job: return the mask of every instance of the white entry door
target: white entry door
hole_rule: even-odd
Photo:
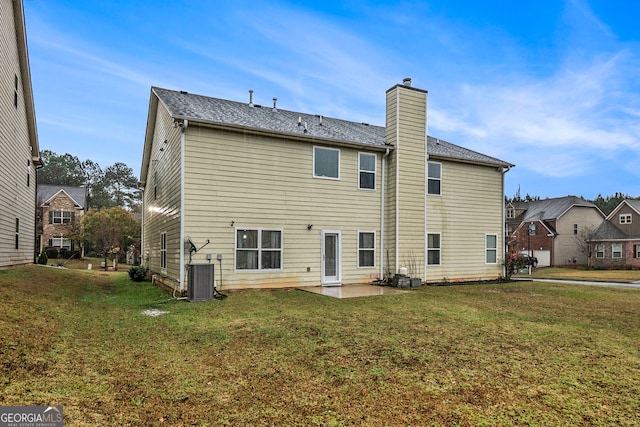
[[[340,252],[341,236],[340,231],[326,230],[322,230],[322,284],[329,286],[341,285],[341,271],[340,267],[341,251]]]

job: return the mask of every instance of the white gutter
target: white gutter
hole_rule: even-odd
[[[184,254],[185,236],[184,232],[185,202],[185,135],[188,124],[188,120],[185,119],[181,128],[180,141],[180,185],[181,189],[180,210],[180,259],[179,263],[180,267],[180,293],[184,292],[186,288],[185,283],[185,258]]]

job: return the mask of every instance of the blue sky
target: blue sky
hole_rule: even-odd
[[[160,1],[24,0],[40,148],[93,160],[103,167],[122,161],[139,174],[151,85],[239,101],[248,100],[248,89],[254,89],[254,102],[269,106],[275,96],[280,108],[384,126],[385,90],[410,76],[415,86],[429,91],[428,134],[517,165],[506,176],[505,195],[512,196],[517,192],[544,197],[576,195],[591,199],[620,192],[640,197],[640,25],[640,2],[601,0],[557,0],[526,2],[441,0],[416,2],[366,1],[226,1],[188,0]]]

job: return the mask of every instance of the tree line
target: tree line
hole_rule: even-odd
[[[37,172],[37,183],[42,184],[74,186],[85,186],[87,201],[86,206],[87,210],[92,208],[99,209],[120,206],[132,212],[140,212],[141,202],[141,191],[132,169],[125,164],[119,162],[107,167],[103,170],[99,164],[91,160],[80,161],[78,157],[67,153],[61,155],[49,150],[43,150],[39,153],[45,166]]]
[[[615,194],[604,197],[600,194],[593,200],[584,199],[595,204],[605,215],[609,215],[623,200],[640,200],[640,197],[632,197],[627,194],[624,194],[620,192],[616,192]],[[519,189],[512,198],[505,196],[505,203],[518,202],[529,202],[542,200],[540,196],[532,196],[528,194],[524,197],[520,197]]]

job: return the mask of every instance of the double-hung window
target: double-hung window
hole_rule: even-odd
[[[335,179],[339,179],[340,159],[340,150],[331,148],[319,147],[313,147],[313,176],[317,178]]]
[[[428,233],[427,236],[427,265],[440,265],[441,261],[441,235],[438,233]]]
[[[635,247],[635,252],[634,250],[635,256],[636,258],[640,258],[640,244],[636,244]]]
[[[486,253],[485,260],[486,264],[497,264],[497,235],[493,234],[487,234],[485,241],[485,255]]]
[[[375,232],[358,232],[358,267],[375,267]]]
[[[632,222],[632,215],[630,214],[620,214],[619,219],[619,223],[622,224],[631,224]]]
[[[66,249],[71,250],[71,240],[60,236],[58,237],[53,237],[50,241],[50,246],[62,248]]]
[[[51,211],[50,214],[50,223],[53,224],[68,224],[72,222],[72,216],[73,213],[69,211]]]
[[[595,246],[596,258],[604,258],[605,254],[604,249],[604,244],[596,244]]]
[[[376,155],[367,153],[359,153],[359,189],[375,189],[376,167]]]
[[[441,195],[441,184],[442,164],[437,162],[428,162],[428,175],[427,194],[432,195]]]
[[[254,229],[236,229],[236,258],[235,265],[237,270],[276,270],[282,268],[282,230]]]
[[[622,244],[616,243],[614,244],[612,244],[612,258],[622,258]]]

